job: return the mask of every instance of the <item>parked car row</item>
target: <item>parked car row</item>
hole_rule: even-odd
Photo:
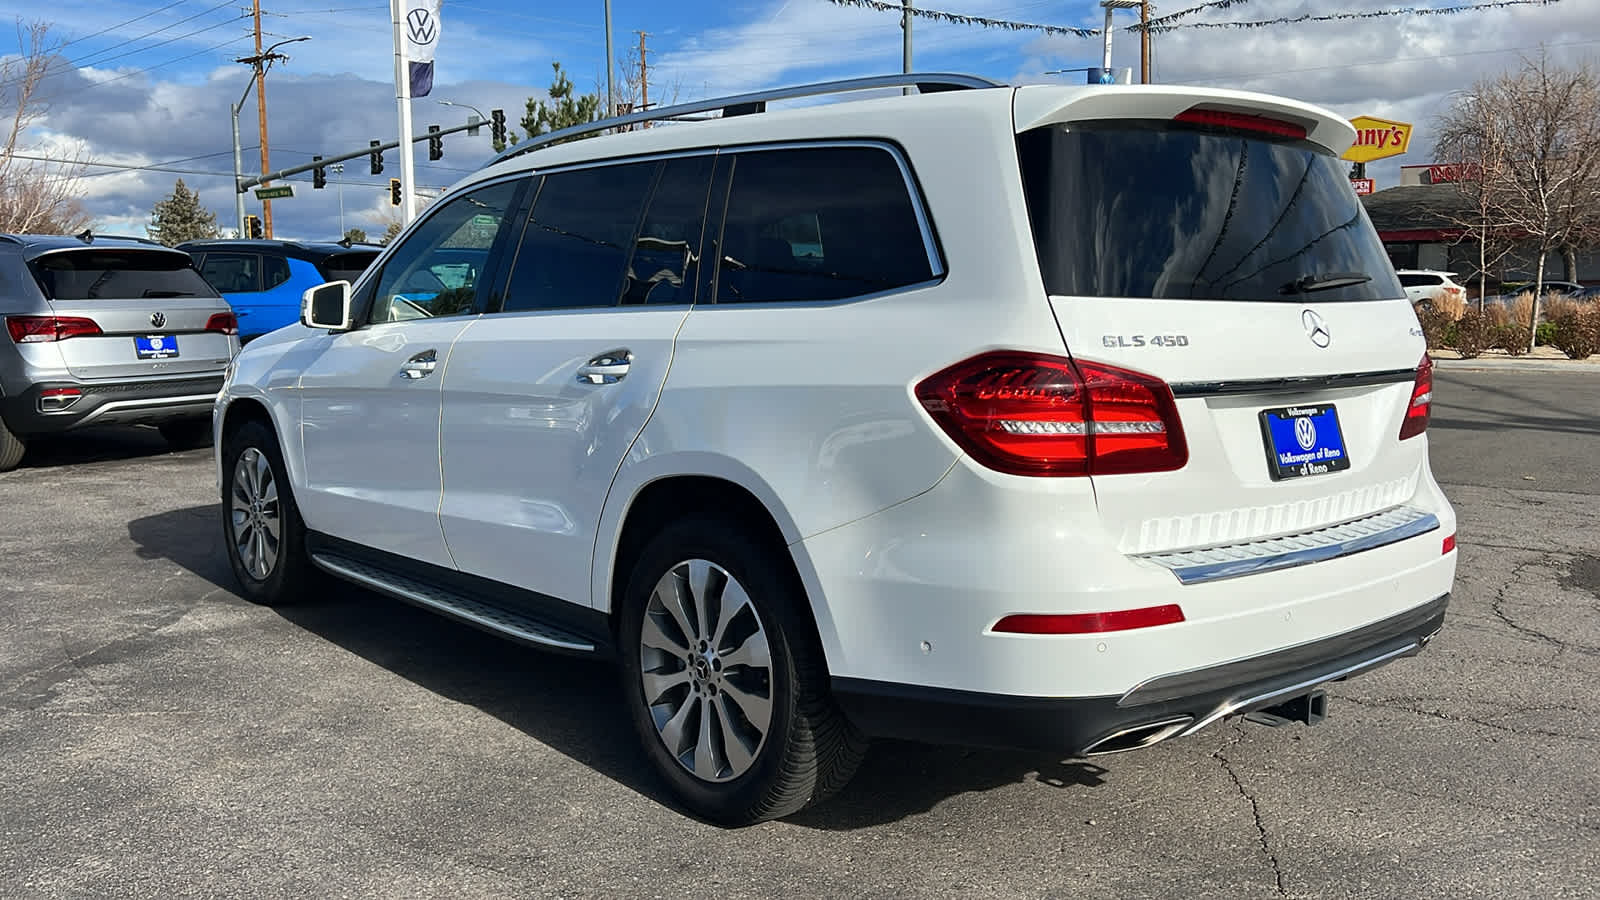
[[[97,424],[151,424],[176,446],[193,446],[209,438],[211,406],[241,343],[298,320],[302,291],[328,280],[354,280],[381,250],[371,245],[282,241],[202,241],[171,248],[141,238],[99,237],[87,232],[78,236],[0,235],[0,313],[9,339],[0,344],[0,472],[18,465],[30,438]]]

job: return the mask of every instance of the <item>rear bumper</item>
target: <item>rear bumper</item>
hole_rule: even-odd
[[[1004,695],[906,685],[851,678],[833,678],[833,693],[849,719],[870,736],[946,744],[1087,754],[1102,748],[1134,749],[1109,742],[1122,734],[1145,733],[1158,739],[1192,733],[1224,717],[1252,712],[1307,693],[1322,684],[1358,675],[1399,658],[1416,655],[1442,626],[1449,594],[1414,608],[1353,630],[1294,647],[1208,667],[1151,678],[1119,696],[1060,698]]]
[[[0,415],[10,430],[23,436],[57,433],[91,425],[108,424],[156,424],[185,419],[210,417],[215,399],[224,382],[221,374],[205,377],[101,383],[97,382],[41,382],[16,395],[0,398]],[[42,392],[56,388],[74,389],[80,392],[77,400],[59,411],[42,411],[40,404]]]

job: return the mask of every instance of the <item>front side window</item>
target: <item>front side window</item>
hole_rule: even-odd
[[[475,189],[451,199],[432,213],[394,251],[385,264],[378,283],[370,319],[374,323],[464,314],[475,311],[490,253],[515,200],[520,182],[504,182]]]
[[[516,258],[503,308],[505,312],[615,306],[619,302],[641,210],[661,163],[647,162],[573,170],[544,176]]]
[[[185,297],[218,297],[218,292],[193,268],[191,257],[184,253],[140,250],[73,250],[42,255],[32,263],[36,277],[47,298],[64,301]]]
[[[1402,287],[1424,287],[1439,286],[1443,280],[1438,276],[1407,273],[1400,273],[1398,276]]]
[[[1113,121],[1047,126],[1017,136],[1018,159],[1041,272],[1048,293],[1063,296],[1286,302],[1377,300],[1404,296],[1379,239],[1347,179],[1348,167],[1329,152],[1308,143],[1166,122]]]
[[[740,153],[735,162],[724,227],[716,303],[827,301],[861,296],[930,281],[935,275],[907,182],[895,157],[885,148],[860,146],[781,149]]]
[[[261,290],[259,276],[261,257],[255,254],[224,252],[207,252],[199,269],[205,280],[223,294],[249,293]]]

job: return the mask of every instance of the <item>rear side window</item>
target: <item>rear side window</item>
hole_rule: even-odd
[[[1404,296],[1384,249],[1348,181],[1346,164],[1305,142],[1285,142],[1164,122],[1118,122],[1046,127],[1019,134],[1017,143],[1026,199],[1044,284],[1051,295],[1102,297],[1308,302],[1372,300]],[[1345,273],[1369,277],[1364,283],[1330,277]]]
[[[566,171],[545,176],[535,201],[512,272],[503,312],[613,306],[618,303],[642,207],[661,164],[649,162]]]
[[[337,281],[342,280],[354,283],[379,254],[376,250],[336,254],[323,260],[319,267],[320,274],[328,281]]]
[[[1398,277],[1402,287],[1428,287],[1442,285],[1442,279],[1438,276],[1407,273],[1399,273]]]
[[[262,290],[259,282],[261,256],[251,253],[209,252],[202,259],[200,271],[205,280],[221,293],[227,294],[256,292]]]
[[[285,258],[264,254],[262,271],[263,275],[263,290],[270,290],[290,280],[291,274],[289,263]]]
[[[621,303],[626,304],[687,304],[693,302],[700,243],[706,214],[709,185],[714,159],[710,154],[669,160],[664,163],[636,238],[623,285]]]
[[[74,250],[43,255],[34,260],[32,265],[39,283],[46,296],[53,300],[132,299],[195,296],[217,298],[218,294],[194,268],[188,254],[131,250]]]
[[[907,180],[893,154],[880,147],[817,147],[744,152],[737,156],[727,206],[717,284],[716,303],[829,301],[861,296],[930,281],[935,274]]]

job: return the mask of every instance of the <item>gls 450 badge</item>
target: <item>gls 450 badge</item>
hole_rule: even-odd
[[[1189,347],[1189,339],[1187,335],[1158,334],[1156,335],[1103,335],[1102,340],[1102,346],[1109,348],[1175,347]]]

